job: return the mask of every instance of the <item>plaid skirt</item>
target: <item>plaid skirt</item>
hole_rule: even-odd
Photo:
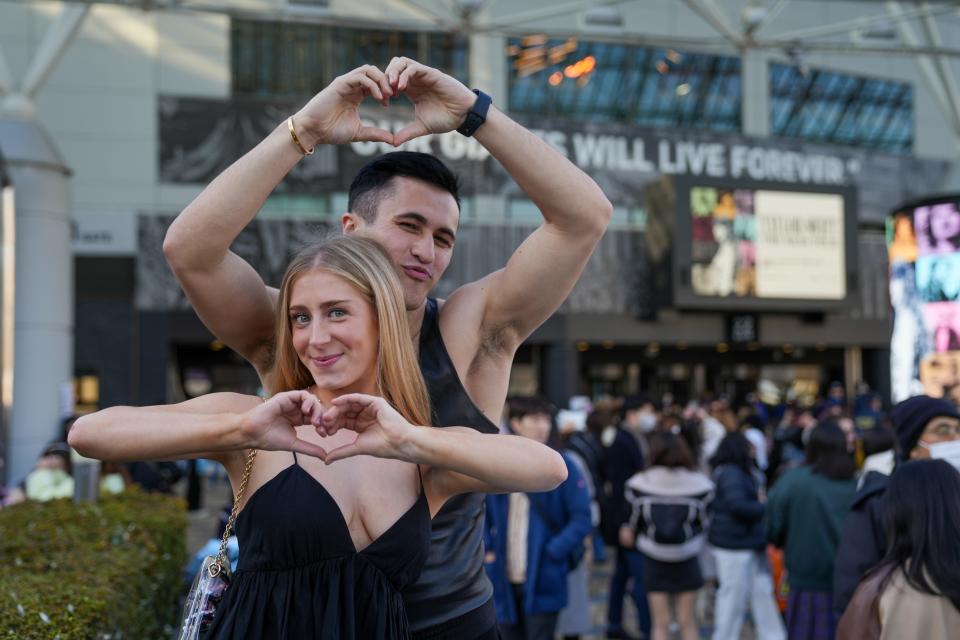
[[[834,640],[836,633],[837,619],[833,609],[832,594],[828,592],[800,591],[790,590],[786,614],[786,623],[789,640]]]

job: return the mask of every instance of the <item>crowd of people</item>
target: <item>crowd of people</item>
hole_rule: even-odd
[[[77,416],[72,416],[63,421],[60,437],[46,444],[29,473],[7,488],[0,483],[0,509],[30,500],[40,502],[63,498],[73,498],[76,490],[73,468],[73,456],[67,440],[67,435]],[[105,463],[100,467],[98,475],[98,489],[101,494],[115,494],[123,492],[127,487],[136,484],[147,490],[170,492],[174,484],[182,475],[180,467],[174,462],[132,462],[127,464],[115,463]]]
[[[547,639],[590,633],[589,604],[582,596],[590,562],[604,561],[604,541],[614,548],[606,626],[607,638],[629,638],[623,618],[625,596],[632,598],[641,637],[666,640],[675,629],[684,640],[699,638],[704,620],[697,620],[697,598],[712,605],[714,640],[737,640],[748,617],[758,639],[883,638],[948,638],[960,621],[960,574],[953,570],[960,558],[954,543],[960,531],[960,412],[945,400],[920,395],[897,404],[887,417],[876,396],[862,385],[856,399],[848,404],[842,385],[833,384],[817,403],[764,402],[778,394],[748,394],[739,405],[712,394],[686,404],[644,396],[572,400],[573,409],[557,412],[558,446],[562,448],[571,472],[566,486],[551,493],[552,512],[537,508],[523,512],[515,495],[490,497],[488,530],[495,542],[488,555],[488,571],[497,577],[498,612],[510,637]],[[532,400],[512,399],[504,428],[515,433],[527,432],[519,407],[537,407],[543,424],[548,424],[549,408]],[[530,527],[524,575],[508,571],[524,539],[512,539],[511,527]],[[555,572],[566,562],[568,580],[544,580],[543,561]],[[569,555],[569,539],[579,532],[577,552]],[[548,428],[542,427],[537,438],[549,443]]]

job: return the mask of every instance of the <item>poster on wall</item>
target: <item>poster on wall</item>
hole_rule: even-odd
[[[888,219],[887,228],[890,275],[889,282],[894,321],[891,343],[891,364],[892,394],[895,402],[922,393],[937,397],[947,397],[960,404],[960,195],[928,200],[901,208]]]
[[[850,240],[850,195],[841,193],[703,183],[697,180],[685,185],[681,180],[677,190],[678,205],[677,264],[680,274],[677,300],[679,305],[708,307],[718,305],[758,309],[791,308],[804,310],[842,305],[849,301],[849,273],[855,270]],[[686,196],[690,215],[681,206]]]

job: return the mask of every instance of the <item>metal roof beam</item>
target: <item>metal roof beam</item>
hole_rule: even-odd
[[[852,30],[880,24],[889,24],[891,16],[887,13],[866,17],[862,17],[815,27],[805,28],[773,35],[771,37],[780,40],[795,40],[848,33]],[[929,6],[903,11],[902,15],[904,19],[910,19],[927,16],[933,16],[955,11],[960,4],[960,0],[954,0],[934,6]]]
[[[940,76],[946,90],[947,103],[951,107],[957,126],[957,133],[960,134],[960,87],[946,57],[937,55],[936,62]],[[928,41],[935,46],[943,46],[941,34],[932,17],[925,15],[922,22]],[[925,1],[922,6],[928,6]]]
[[[41,86],[69,45],[90,9],[90,5],[76,5],[74,6],[65,6],[55,21],[47,31],[39,46],[37,51],[26,72],[20,90],[23,95],[31,100],[35,97]]]
[[[951,105],[942,80],[930,57],[926,55],[920,55],[915,58],[915,62],[919,68],[934,98],[948,122],[953,128],[955,133],[960,134],[960,118],[956,109]],[[894,19],[896,27],[902,40],[911,47],[917,47],[919,40],[907,22],[899,2],[888,0],[886,6],[888,14]]]
[[[14,90],[14,79],[1,49],[0,52],[0,97],[10,93]]]
[[[727,19],[719,7],[715,4],[714,0],[684,0],[685,4],[711,26],[715,30],[725,38],[737,49],[743,49],[746,45],[746,41],[744,37]]]

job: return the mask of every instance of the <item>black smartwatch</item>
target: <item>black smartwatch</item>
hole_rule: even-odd
[[[477,89],[472,90],[477,96],[475,103],[468,113],[465,120],[461,126],[457,128],[457,132],[467,137],[471,137],[476,131],[485,121],[489,108],[492,103],[492,98],[487,94]]]

